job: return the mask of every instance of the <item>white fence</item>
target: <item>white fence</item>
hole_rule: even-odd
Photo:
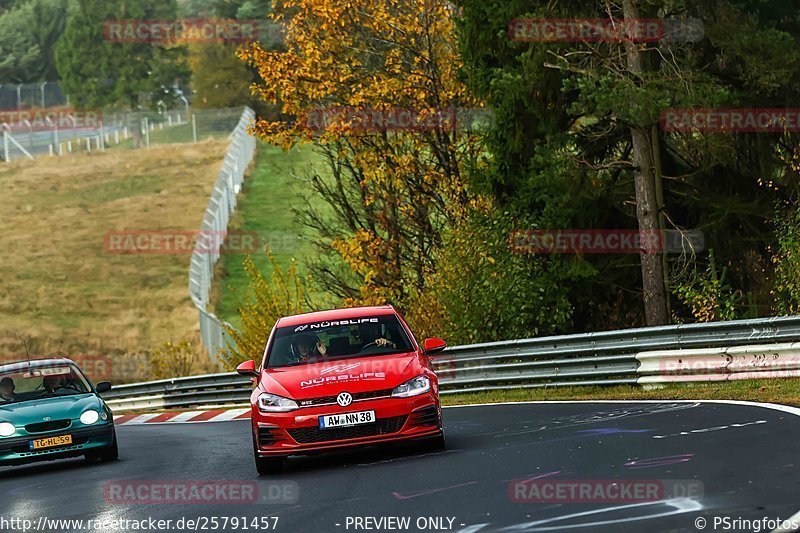
[[[236,208],[238,195],[244,178],[244,173],[255,155],[256,139],[247,132],[248,125],[256,118],[254,112],[247,107],[242,114],[236,127],[229,137],[230,142],[224,162],[204,215],[201,232],[208,232],[214,235],[225,234],[230,219]],[[219,259],[222,239],[213,239],[212,249],[198,245],[192,254],[189,277],[189,287],[191,298],[199,313],[201,337],[210,358],[215,362],[218,351],[229,341],[219,319],[207,309],[214,267]]]
[[[153,144],[197,143],[210,138],[223,138],[229,135],[241,117],[241,108],[231,109],[187,109],[144,112],[86,111],[44,110],[24,111],[18,114],[0,113],[0,158],[6,162],[23,158],[32,158],[44,155],[56,156],[77,152],[103,151],[109,148],[148,148]],[[10,122],[2,122],[4,118]]]

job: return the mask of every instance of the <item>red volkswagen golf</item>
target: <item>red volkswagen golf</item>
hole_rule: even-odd
[[[251,396],[253,447],[258,474],[274,473],[280,470],[286,456],[410,439],[426,441],[432,448],[444,448],[444,440],[437,380],[428,356],[445,349],[445,342],[436,338],[426,339],[420,348],[405,321],[392,306],[332,310],[286,317],[279,320],[273,328],[261,363],[258,368],[253,360],[242,363],[237,370],[242,375],[255,376],[257,384]]]

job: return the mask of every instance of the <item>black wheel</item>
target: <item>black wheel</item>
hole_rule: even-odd
[[[443,431],[441,434],[428,440],[424,441],[424,449],[427,451],[441,451],[446,449],[446,440]]]
[[[92,462],[96,461],[105,462],[116,461],[119,455],[117,441],[115,431],[111,434],[113,435],[112,444],[99,450],[94,450],[87,452],[84,456],[86,460]]]
[[[254,458],[256,469],[259,475],[263,475],[276,474],[282,472],[284,460],[282,457],[260,457],[257,452],[256,441],[255,435],[253,435],[253,446]]]

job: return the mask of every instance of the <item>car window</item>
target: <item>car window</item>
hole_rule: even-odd
[[[91,387],[81,372],[74,365],[56,365],[30,369],[16,369],[12,371],[0,372],[0,403],[13,403],[38,399],[45,397],[64,396],[91,392]],[[13,385],[13,389],[9,390],[8,384]]]
[[[412,350],[412,344],[400,322],[394,314],[375,317],[361,317],[332,321],[314,322],[277,329],[267,356],[267,368],[273,368],[305,364],[330,359],[404,353]]]

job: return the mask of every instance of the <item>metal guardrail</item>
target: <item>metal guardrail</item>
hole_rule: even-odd
[[[768,343],[783,343],[800,340],[800,317],[777,318],[631,329],[594,333],[547,337],[452,347],[433,358],[434,366],[439,376],[442,394],[525,388],[595,385],[636,384],[642,382],[640,352],[738,346],[751,346],[761,348]],[[209,406],[215,407],[247,403],[252,387],[250,380],[235,373],[221,373],[118,386],[103,395],[113,407],[120,410],[163,409]],[[663,352],[665,360],[675,360],[674,353]]]
[[[255,117],[254,111],[246,107],[229,138],[230,142],[223,164],[203,218],[201,232],[208,232],[214,235],[222,235],[226,233],[229,221],[236,208],[237,196],[241,189],[245,171],[254,157],[256,145],[256,139],[248,133],[248,127]],[[201,338],[210,358],[214,361],[218,352],[229,340],[220,320],[212,313],[207,310],[214,267],[219,259],[223,239],[212,239],[211,248],[201,246],[199,242],[191,257],[189,277],[189,289],[192,301],[199,312]]]

